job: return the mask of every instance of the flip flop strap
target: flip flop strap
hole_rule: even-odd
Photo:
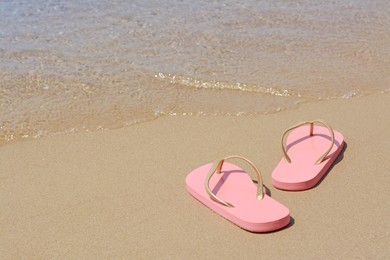
[[[240,156],[232,155],[234,156],[229,156],[224,158],[224,159],[217,161],[215,161],[212,165],[210,170],[206,178],[205,183],[204,185],[207,192],[212,199],[228,207],[233,207],[235,206],[230,203],[225,201],[218,197],[211,191],[210,186],[209,187],[211,178],[214,173],[219,174],[221,173],[222,167],[225,160],[232,159],[241,159],[248,163],[253,169],[255,171],[257,179],[257,199],[259,200],[263,199],[264,195],[263,188],[263,180],[262,180],[260,172],[253,163],[244,157]]]
[[[315,122],[316,123],[320,124],[326,127],[329,131],[331,135],[331,145],[327,150],[314,164],[318,164],[322,163],[331,150],[334,144],[334,132],[332,128],[327,124],[320,120],[315,120],[313,121],[309,121],[301,123],[298,124],[288,129],[283,133],[282,140],[282,148],[284,155],[285,158],[288,163],[291,163],[291,160],[287,153],[286,149],[285,140],[288,133],[293,130],[304,125],[310,124],[310,136],[313,136],[314,126]]]

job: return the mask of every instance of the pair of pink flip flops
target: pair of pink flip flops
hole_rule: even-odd
[[[254,232],[268,232],[278,230],[290,224],[290,216],[289,209],[265,193],[260,172],[252,162],[242,156],[230,156],[213,163],[206,164],[191,171],[186,178],[186,186],[189,193],[212,210],[244,229]],[[286,130],[282,137],[282,145],[284,156],[272,173],[272,183],[276,188],[284,190],[305,190],[314,187],[321,179],[341,152],[344,142],[342,134],[334,130],[322,121],[317,120],[299,124]],[[244,170],[234,164],[225,162],[229,159],[241,159],[248,163],[255,172],[257,177],[257,186]],[[324,126],[314,126],[319,124]]]

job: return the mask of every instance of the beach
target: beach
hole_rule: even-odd
[[[390,155],[390,2],[385,0],[296,1],[276,0],[175,1],[169,0],[117,1],[63,1],[28,0],[0,2],[0,259],[220,259],[323,259],[390,259],[389,159]],[[290,209],[291,223],[285,228],[276,232],[258,234],[245,231],[207,208],[187,192],[185,178],[193,169],[230,155],[241,155],[254,162],[261,171],[268,195]],[[272,186],[271,173],[283,156],[281,140],[284,131],[297,123],[321,118],[345,137],[345,144],[342,152],[323,179],[312,189],[299,192],[281,191]]]
[[[268,115],[238,116],[165,116],[152,121],[118,129],[76,133],[63,133],[33,140],[20,141],[0,147],[0,259],[38,259],[61,258],[84,259],[106,258],[125,259],[197,259],[201,258],[218,259],[254,258],[289,259],[388,259],[390,255],[389,189],[390,123],[390,94],[382,93],[357,98],[329,100],[305,103],[296,108]],[[247,232],[216,214],[193,198],[186,190],[184,181],[187,174],[194,168],[231,154],[246,156],[258,166],[271,196],[288,207],[292,218],[290,225],[279,231],[261,234]],[[321,118],[344,135],[346,146],[328,173],[316,187],[307,191],[289,192],[275,189],[271,183],[271,172],[282,157],[280,139],[284,130],[297,122]]]

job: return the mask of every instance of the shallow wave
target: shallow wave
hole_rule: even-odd
[[[31,72],[30,74],[0,73],[0,145],[8,143],[15,140],[32,139],[55,134],[118,128],[154,120],[162,116],[182,116],[217,115],[240,116],[274,113],[295,107],[301,103],[328,98],[351,98],[366,95],[374,92],[365,92],[357,89],[340,96],[314,98],[286,89],[264,88],[257,85],[214,80],[203,80],[171,74],[155,73],[144,70],[133,70],[130,77],[121,78],[115,74],[93,75],[99,79],[94,81],[93,77],[73,78]],[[385,93],[390,91],[380,91]]]
[[[191,87],[201,89],[227,90],[235,90],[248,92],[259,93],[269,95],[287,97],[291,96],[298,97],[302,97],[303,95],[297,91],[279,88],[271,87],[264,87],[254,84],[235,82],[222,81],[210,80],[197,79],[192,77],[188,77],[169,73],[161,73],[156,74],[155,77],[173,84],[178,84],[184,87]]]
[[[198,80],[190,77],[178,76],[173,76],[169,74],[155,73],[146,70],[127,68],[127,74],[121,74],[105,72],[101,73],[84,71],[82,75],[59,75],[37,70],[26,73],[13,71],[1,71],[0,76],[0,144],[23,139],[32,139],[59,133],[63,133],[117,128],[152,120],[165,115],[173,116],[178,115],[251,115],[260,113],[265,114],[279,111],[295,106],[303,100],[299,95],[291,91],[268,88],[261,88],[254,84],[230,83],[226,81],[216,81]]]

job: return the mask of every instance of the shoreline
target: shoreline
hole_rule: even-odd
[[[311,258],[385,258],[389,256],[390,229],[388,200],[390,192],[386,185],[390,180],[388,169],[390,154],[390,92],[349,99],[326,100],[301,104],[296,108],[271,114],[240,117],[221,116],[163,117],[155,120],[118,129],[67,134],[59,134],[33,140],[15,142],[0,147],[0,208],[1,244],[0,258],[94,258],[98,257],[121,258],[178,258],[253,257],[257,256],[296,259],[304,257]],[[184,178],[193,168],[231,154],[239,154],[247,157],[259,167],[271,196],[288,207],[294,220],[287,229],[267,234],[255,234],[244,231],[212,212],[190,196],[185,189]],[[346,146],[341,156],[318,186],[305,192],[286,192],[275,189],[271,184],[271,172],[281,158],[280,137],[285,129],[297,122],[321,118],[345,136]]]
[[[266,116],[285,112],[291,110],[295,110],[307,104],[315,104],[321,102],[326,102],[336,100],[340,102],[347,102],[351,99],[359,99],[369,97],[371,96],[386,95],[390,94],[390,88],[389,90],[385,90],[362,94],[362,93],[355,97],[353,93],[348,97],[337,97],[325,99],[320,98],[316,100],[314,99],[302,100],[295,104],[284,108],[272,109],[267,112],[241,112],[222,114],[215,114],[211,113],[209,114],[202,112],[186,112],[174,111],[159,113],[155,113],[154,117],[136,119],[131,123],[120,122],[113,124],[114,126],[101,126],[94,128],[82,127],[80,128],[74,127],[67,129],[57,130],[53,132],[46,129],[41,129],[36,133],[3,133],[0,140],[0,148],[5,146],[12,145],[19,142],[27,142],[60,135],[60,136],[64,135],[81,134],[85,133],[116,130],[136,126],[136,125],[148,123],[153,121],[168,117],[196,117],[249,117]],[[51,128],[56,129],[56,127],[48,127]],[[17,138],[13,135],[19,136]]]

